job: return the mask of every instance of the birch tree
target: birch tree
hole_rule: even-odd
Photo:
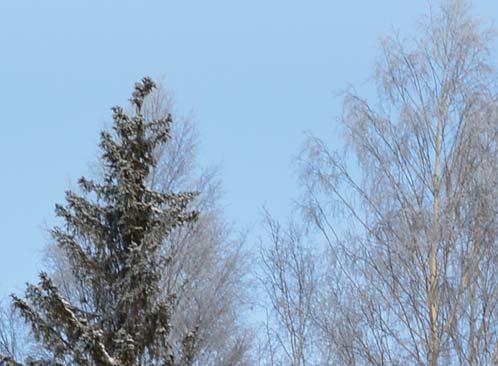
[[[317,325],[328,344],[344,365],[498,365],[498,174],[498,115],[495,71],[490,53],[492,34],[470,15],[466,1],[443,1],[437,12],[431,8],[414,39],[391,37],[383,40],[375,78],[379,93],[378,102],[373,103],[353,92],[345,94],[343,124],[347,144],[344,151],[330,149],[322,138],[312,137],[308,139],[300,159],[304,196],[301,207],[312,229],[321,235],[329,250],[328,281],[323,288],[320,301],[330,304],[330,311],[317,313]]]
[[[320,359],[318,344],[320,340],[314,337],[313,308],[318,282],[318,272],[316,268],[318,260],[310,246],[304,231],[295,221],[290,221],[286,227],[265,212],[265,225],[267,236],[263,241],[260,249],[262,269],[260,277],[266,297],[266,318],[264,326],[264,335],[265,345],[263,354],[266,364],[273,366],[282,365],[300,366],[313,365]]]
[[[24,344],[24,329],[22,321],[8,304],[1,302],[0,303],[0,365],[3,361],[23,358],[26,353],[25,351],[26,345]]]

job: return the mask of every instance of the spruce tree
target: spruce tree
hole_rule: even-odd
[[[51,230],[52,237],[67,253],[74,276],[85,290],[79,302],[64,299],[57,287],[46,273],[41,273],[39,285],[28,285],[24,299],[13,295],[13,304],[30,325],[34,335],[43,346],[46,356],[26,360],[27,365],[73,365],[92,366],[179,365],[188,364],[191,333],[187,333],[179,354],[175,354],[169,340],[171,311],[175,301],[174,294],[162,295],[161,283],[168,261],[162,249],[166,239],[175,227],[196,221],[197,212],[188,210],[188,203],[195,197],[195,193],[163,193],[147,188],[147,178],[156,161],[154,151],[168,140],[172,117],[148,121],[142,114],[143,101],[155,86],[151,79],[145,78],[137,84],[130,100],[135,111],[131,116],[118,106],[113,108],[113,130],[102,132],[100,142],[103,176],[100,182],[82,178],[78,182],[82,193],[66,192],[66,205],[56,205],[56,214],[64,224]]]

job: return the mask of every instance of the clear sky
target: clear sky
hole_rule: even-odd
[[[41,266],[41,252],[48,238],[43,227],[53,222],[53,204],[63,201],[64,191],[79,177],[88,173],[88,164],[96,159],[99,130],[110,121],[110,106],[125,103],[135,81],[146,75],[162,79],[166,87],[174,92],[177,111],[192,114],[197,122],[202,140],[200,151],[202,164],[222,163],[227,217],[243,225],[257,229],[258,215],[263,204],[279,216],[284,216],[296,191],[291,161],[303,140],[303,133],[307,130],[325,137],[332,143],[337,139],[331,128],[341,110],[341,100],[337,93],[351,85],[361,88],[371,75],[379,39],[397,29],[404,33],[412,32],[418,16],[428,4],[426,0],[361,0],[295,1],[289,0],[211,1],[133,1],[1,0],[0,5],[0,234],[0,295],[19,290],[25,281],[34,281]],[[498,2],[494,0],[474,1],[476,14],[492,21],[498,19]]]

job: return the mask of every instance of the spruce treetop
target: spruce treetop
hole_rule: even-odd
[[[67,254],[73,274],[81,286],[81,300],[64,299],[59,290],[46,273],[41,273],[39,285],[28,285],[24,299],[13,295],[13,304],[31,326],[34,335],[46,351],[46,357],[26,360],[27,365],[78,365],[91,366],[174,365],[181,364],[186,355],[175,355],[169,340],[171,311],[174,304],[174,294],[161,295],[161,283],[167,262],[162,250],[166,238],[175,227],[195,221],[198,212],[188,210],[188,204],[196,196],[194,192],[175,193],[155,191],[147,187],[147,178],[156,161],[154,150],[168,141],[172,116],[148,121],[142,114],[144,100],[156,86],[148,77],[136,84],[130,101],[136,113],[130,115],[118,106],[112,108],[114,124],[111,131],[102,131],[100,144],[103,175],[99,182],[84,178],[78,181],[82,194],[66,191],[66,205],[56,205],[56,215],[62,219],[63,225],[51,229],[51,236]],[[14,360],[5,360],[16,365]]]

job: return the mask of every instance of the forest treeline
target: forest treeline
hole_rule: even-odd
[[[217,168],[198,166],[198,134],[193,121],[174,117],[170,93],[147,76],[135,84],[128,107],[112,107],[113,127],[100,133],[100,158],[91,177],[79,179],[76,191],[67,191],[64,203],[55,206],[59,224],[50,230],[50,240],[46,247],[46,271],[21,294],[14,294],[2,304],[0,316],[0,366],[221,366],[278,365],[307,366],[460,365],[481,366],[498,365],[498,110],[497,75],[493,52],[495,32],[472,15],[469,2],[463,0],[448,0],[430,8],[414,37],[387,36],[380,44],[374,75],[376,99],[368,99],[352,90],[344,93],[338,150],[324,138],[310,135],[305,138],[295,161],[300,192],[285,223],[265,211],[262,216],[262,235],[259,245],[247,241],[244,232],[224,214],[221,202],[222,185]]]

